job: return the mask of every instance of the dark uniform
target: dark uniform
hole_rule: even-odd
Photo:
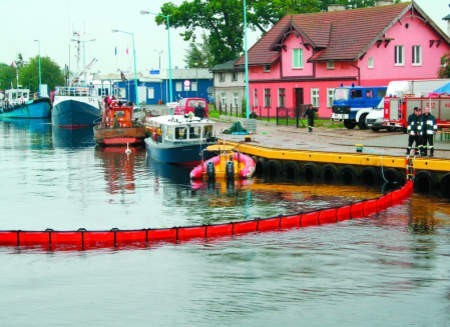
[[[309,133],[312,133],[314,125],[314,118],[316,110],[311,106],[308,106],[308,107],[305,111],[303,115],[303,117],[307,117],[308,123],[308,129]]]
[[[199,103],[198,103],[194,110],[194,114],[195,116],[201,118],[202,120],[205,116],[205,108]]]
[[[422,116],[422,138],[423,144],[422,151],[422,155],[425,156],[427,155],[427,151],[429,148],[429,156],[432,157],[434,156],[434,136],[437,130],[437,126],[435,118],[429,111],[429,108],[426,109]]]
[[[408,142],[408,146],[406,152],[407,155],[409,155],[411,151],[413,143],[415,143],[414,151],[417,155],[423,152],[422,147],[422,142],[421,138],[422,134],[422,116],[420,115],[421,109],[417,107],[414,108],[414,113],[408,116],[407,124]]]

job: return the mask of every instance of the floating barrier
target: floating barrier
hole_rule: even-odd
[[[146,248],[153,244],[161,242],[170,242],[175,243],[197,239],[203,239],[207,240],[222,237],[231,237],[237,235],[260,232],[273,231],[335,223],[350,219],[362,218],[383,210],[393,205],[400,203],[411,195],[413,191],[413,182],[409,179],[403,187],[374,199],[363,200],[345,206],[329,208],[316,211],[306,212],[267,218],[208,225],[136,230],[120,230],[116,228],[106,231],[89,231],[85,229],[80,229],[76,231],[57,231],[50,229],[43,231],[26,231],[18,230],[0,231],[0,246],[40,249],[48,251],[61,250],[85,250],[105,248],[121,249],[126,248]]]

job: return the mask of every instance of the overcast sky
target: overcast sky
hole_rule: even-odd
[[[20,3],[15,0],[0,0],[0,33],[1,37],[0,62],[10,64],[21,52],[25,60],[38,55],[39,43],[41,56],[48,56],[62,67],[70,61],[71,69],[76,70],[77,63],[75,53],[74,43],[69,40],[73,38],[73,32],[81,32],[85,52],[81,51],[80,64],[87,63],[93,58],[97,58],[98,62],[92,70],[104,73],[115,72],[119,69],[131,71],[133,66],[132,45],[132,35],[123,33],[112,33],[111,29],[119,29],[133,34],[135,40],[136,58],[138,71],[145,71],[158,68],[160,54],[163,69],[167,68],[167,32],[165,28],[154,23],[154,16],[140,14],[141,9],[157,13],[164,0],[130,0],[123,2],[101,0],[24,0]],[[450,13],[449,0],[414,0],[446,33],[448,25],[441,19]],[[171,29],[172,66],[184,67],[185,52],[188,47],[188,42],[183,41],[179,34],[181,30]],[[253,44],[258,35],[253,33],[249,35],[249,47]],[[183,0],[170,0],[177,5]],[[117,46],[117,55],[114,54]]]

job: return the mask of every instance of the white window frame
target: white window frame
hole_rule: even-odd
[[[414,66],[418,66],[422,65],[422,47],[419,45],[413,45],[412,48],[412,65]]]
[[[402,45],[396,45],[394,48],[394,62],[395,66],[404,66],[405,64],[405,53],[404,46]]]
[[[284,88],[278,88],[278,107],[285,107],[286,103],[286,89]]]
[[[304,56],[303,49],[301,48],[295,48],[293,49],[292,50],[292,68],[295,69],[303,69],[304,67]]]
[[[332,107],[334,99],[334,93],[335,89],[333,88],[327,88],[327,107],[330,108]]]
[[[253,92],[253,103],[254,107],[258,107],[258,90],[256,87]]]
[[[182,92],[182,84],[183,86],[182,82],[177,82],[175,86],[176,86],[176,92]]]
[[[368,57],[368,59],[367,64],[369,69],[373,69],[374,67],[374,57]]]
[[[319,107],[319,88],[311,88],[310,93],[311,91],[311,103],[313,107]]]
[[[329,70],[334,70],[335,68],[335,62],[331,60],[329,61],[327,61],[326,68]]]
[[[198,91],[198,82],[196,81],[192,81],[190,87],[191,85],[191,91]]]

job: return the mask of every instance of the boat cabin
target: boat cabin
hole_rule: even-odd
[[[8,104],[11,106],[24,104],[30,100],[30,93],[29,89],[9,89],[5,91],[5,96],[4,94],[3,102],[4,104]]]
[[[121,128],[128,127],[133,127],[133,106],[129,106],[124,104],[120,101],[112,101],[105,109],[103,114],[102,123],[103,127],[108,128],[123,127]]]
[[[146,121],[146,126],[147,132],[151,134],[152,138],[155,142],[164,143],[190,142],[197,143],[201,141],[207,142],[215,137],[214,122],[209,120],[191,116],[187,117],[183,115],[171,115],[169,116],[164,116],[152,117]]]

